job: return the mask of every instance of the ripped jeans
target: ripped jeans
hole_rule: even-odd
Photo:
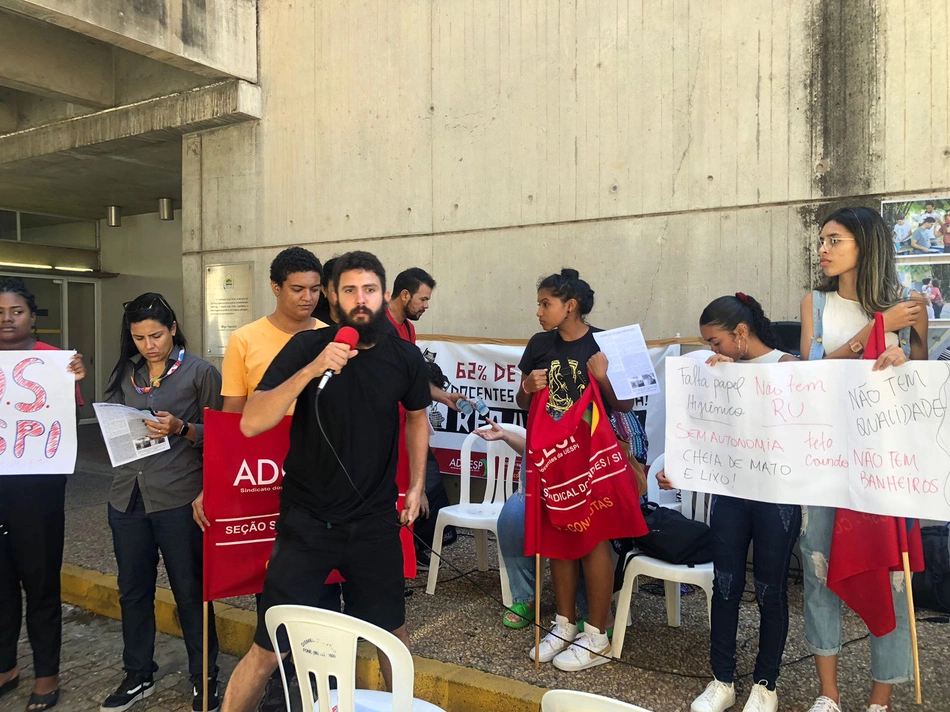
[[[838,655],[842,646],[841,610],[842,600],[826,586],[828,565],[836,508],[805,506],[803,510],[803,520],[800,546],[803,560],[804,576],[804,610],[806,644],[812,654],[825,657]],[[912,656],[907,607],[903,592],[903,575],[892,575],[892,580],[901,583],[896,587],[894,601],[897,628],[883,637],[870,636],[870,644],[872,678],[879,683],[894,684],[912,680]]]
[[[713,540],[714,579],[710,644],[710,662],[715,679],[725,683],[732,683],[735,677],[736,659],[736,641],[741,599],[745,588],[747,556],[750,542],[753,546],[753,574],[756,599],[760,613],[759,642],[753,681],[765,683],[771,691],[775,688],[788,631],[788,607],[787,582],[791,554],[801,526],[801,509],[796,505],[772,504],[718,495],[712,498],[710,523]]]

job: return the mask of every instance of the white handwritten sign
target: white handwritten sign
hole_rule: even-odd
[[[0,351],[0,475],[33,474],[70,474],[74,471],[77,452],[75,378],[66,370],[74,351],[34,350],[30,351]]]
[[[950,362],[915,362],[872,373],[872,361],[838,360],[773,364],[717,364],[714,368],[687,358],[668,358],[666,374],[667,406],[666,473],[677,488],[771,502],[831,506],[878,514],[950,520],[950,423],[946,414],[950,392]]]

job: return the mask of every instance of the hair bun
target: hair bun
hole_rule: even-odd
[[[570,280],[578,280],[580,279],[578,271],[574,269],[568,268],[561,268],[560,275]]]

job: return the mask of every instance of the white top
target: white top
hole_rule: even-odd
[[[844,346],[862,329],[871,321],[858,302],[842,298],[835,292],[827,292],[822,322],[823,326],[822,346],[826,355],[831,353]],[[886,346],[898,345],[899,341],[896,333],[886,333]]]
[[[773,349],[767,353],[753,359],[749,359],[746,363],[754,363],[758,364],[775,363],[779,362],[781,358],[788,354],[778,349]]]

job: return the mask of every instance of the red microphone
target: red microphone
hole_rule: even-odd
[[[338,331],[334,339],[334,343],[341,343],[347,345],[351,350],[356,348],[359,338],[359,334],[357,330],[350,326],[343,326]],[[318,394],[322,391],[334,373],[331,369],[328,369],[322,377],[317,389]]]

